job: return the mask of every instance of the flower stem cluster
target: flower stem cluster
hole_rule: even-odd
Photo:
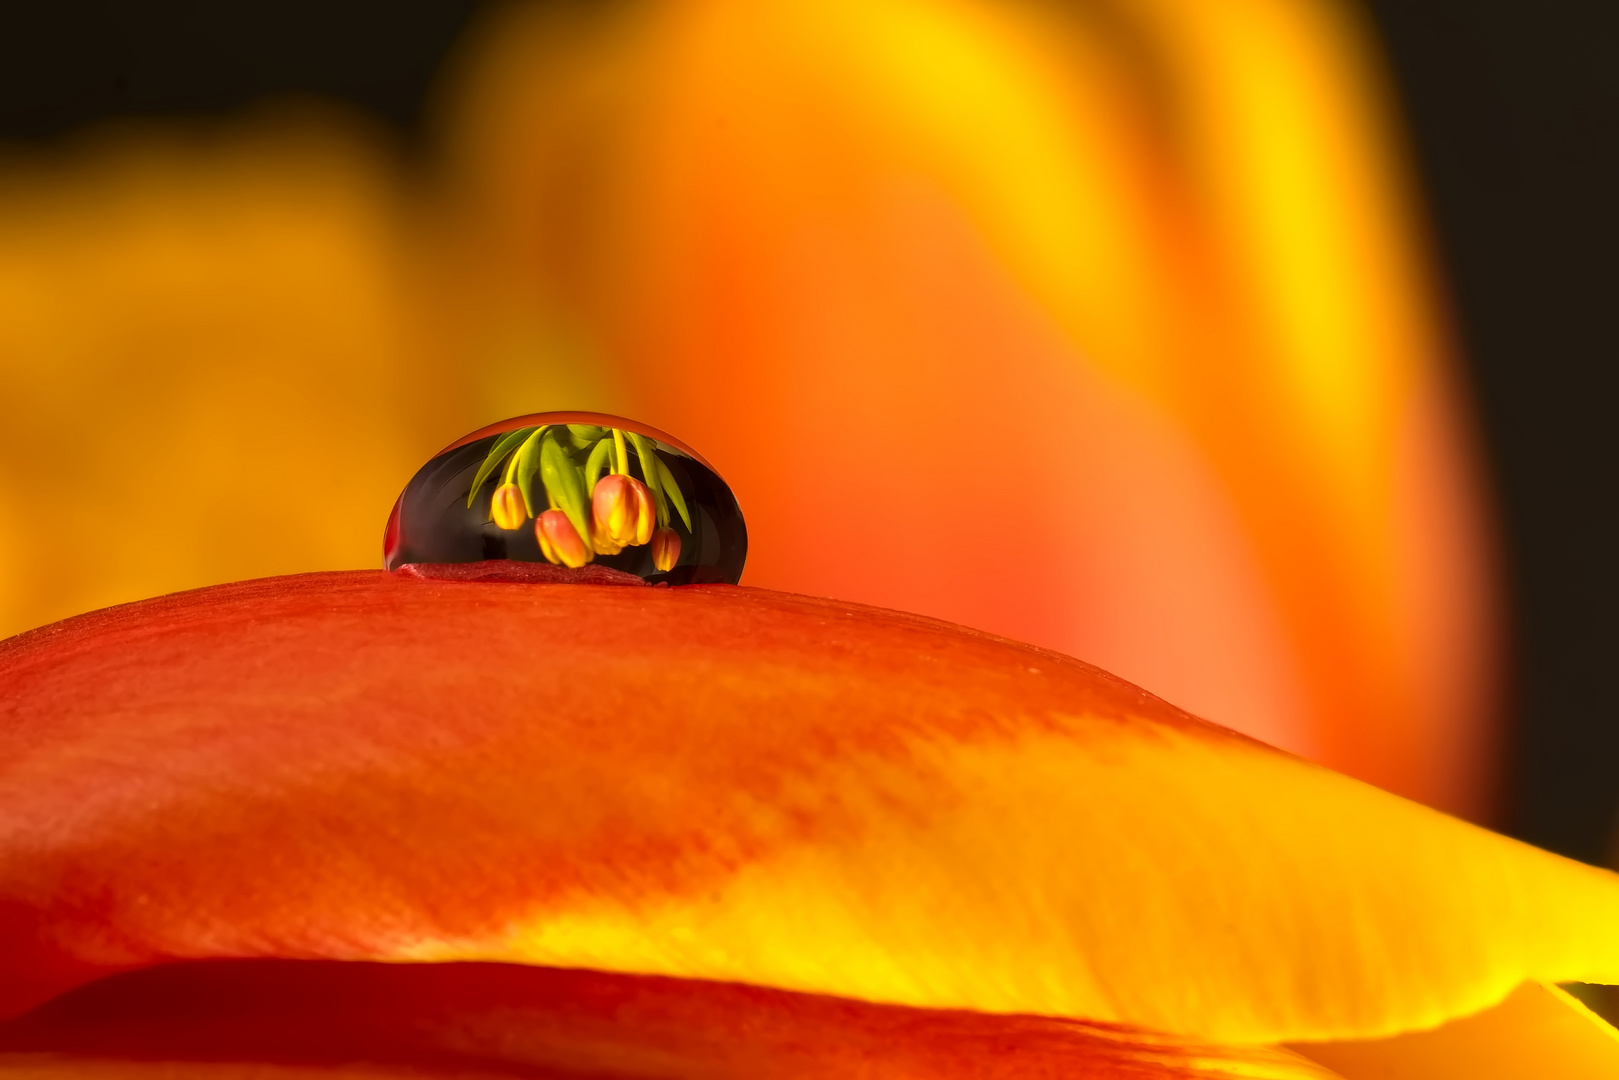
[[[671,507],[690,529],[689,511],[677,480],[644,435],[591,425],[564,424],[517,429],[497,439],[468,492],[469,507],[486,478],[505,461],[502,479],[490,499],[490,520],[502,530],[516,531],[534,514],[534,530],[542,554],[550,563],[578,568],[597,557],[616,555],[626,547],[648,545],[656,570],[667,573],[680,561],[681,538],[672,526]],[[549,508],[535,515],[535,494],[543,494]],[[643,479],[631,475],[631,446]],[[533,488],[536,475],[540,478],[539,492]]]

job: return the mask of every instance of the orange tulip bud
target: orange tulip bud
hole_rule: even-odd
[[[646,544],[651,538],[655,522],[655,512],[652,497],[644,483],[629,476],[614,474],[599,479],[592,493],[593,515],[598,530],[620,546]]]
[[[677,533],[668,527],[655,530],[651,538],[651,551],[655,568],[663,573],[672,569],[679,559],[681,548],[681,542]]]
[[[542,553],[549,562],[575,568],[581,567],[592,561],[593,555],[563,510],[551,509],[542,513],[535,521],[535,531]]]
[[[527,508],[517,484],[507,483],[498,487],[491,500],[491,515],[494,522],[503,530],[516,530],[528,519]]]

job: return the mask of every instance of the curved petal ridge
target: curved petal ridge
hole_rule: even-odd
[[[1333,1069],[1346,1080],[1519,1080],[1526,1077],[1554,1076],[1559,1080],[1606,1080],[1619,1074],[1619,1032],[1558,987],[1526,982],[1495,1007],[1433,1029],[1377,1040],[1298,1045],[1297,1052]]]
[[[176,964],[115,976],[70,993],[0,1029],[0,1076],[31,1063],[212,1065],[387,1075],[405,1066],[429,1075],[594,1078],[841,1080],[852,1078],[1039,1080],[1055,1076],[1083,1076],[1090,1080],[1321,1080],[1333,1074],[1285,1050],[1209,1046],[1136,1029],[1042,1018],[909,1009],[735,985],[495,964],[403,965],[259,960]]]
[[[1448,818],[1203,722],[1086,663],[936,621],[842,603],[733,587],[646,590],[415,581],[360,572],[265,579],[128,605],[32,632],[0,648],[0,938],[33,949],[0,974],[0,999],[12,1015],[101,972],[177,958],[278,957],[365,960],[501,960],[746,983],[902,1005],[1086,1017],[1232,1044],[1367,1037],[1432,1026],[1493,1004],[1523,980],[1619,982],[1619,879]]]

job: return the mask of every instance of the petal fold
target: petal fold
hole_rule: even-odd
[[[1480,1014],[1457,1020],[1436,1029],[1379,1040],[1298,1046],[1299,1052],[1336,1070],[1346,1080],[1511,1080],[1553,1076],[1560,1080],[1606,1080],[1619,1075],[1619,1032],[1568,994],[1556,987],[1529,983],[1518,988],[1502,1003]]]
[[[587,1078],[835,1080],[864,1077],[911,1080],[1041,1080],[1055,1076],[1082,1076],[1090,1080],[1324,1080],[1331,1073],[1285,1050],[1213,1047],[1118,1026],[1029,1017],[911,1009],[735,985],[496,964],[400,965],[322,962],[230,961],[170,965],[104,979],[0,1028],[0,1071],[45,1061],[57,1066],[163,1062],[179,1069],[204,1064],[388,1075],[404,1067],[434,1075]]]

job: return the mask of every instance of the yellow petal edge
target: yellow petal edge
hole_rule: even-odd
[[[1246,740],[1071,717],[1069,731],[1029,722],[1011,743],[965,747],[942,741],[912,747],[918,758],[902,772],[875,761],[826,781],[826,794],[868,823],[857,838],[800,847],[745,866],[699,898],[603,895],[542,915],[496,939],[422,944],[410,959],[490,959],[740,981],[912,1005],[1075,1016],[1128,1023],[1229,1044],[1366,1039],[1431,1028],[1495,1005],[1525,980],[1619,982],[1619,877],[1513,841]]]
[[[1529,983],[1518,988],[1504,1002],[1483,1013],[1455,1021],[1438,1029],[1379,1040],[1297,1046],[1298,1052],[1347,1080],[1526,1080],[1550,1076],[1560,1080],[1608,1080],[1619,1075],[1619,1032],[1558,987]]]

